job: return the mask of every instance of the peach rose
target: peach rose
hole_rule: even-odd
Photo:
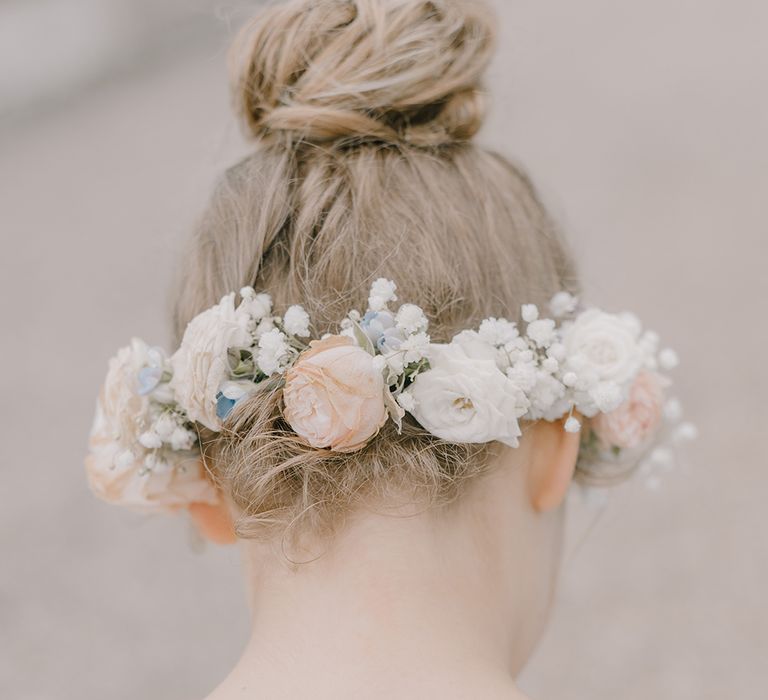
[[[95,495],[106,502],[122,506],[144,513],[173,512],[181,508],[200,503],[213,505],[219,502],[217,491],[208,478],[201,460],[188,456],[173,463],[149,470],[138,460],[122,463],[109,448],[102,450],[96,441],[91,441],[91,450],[85,461],[90,488]]]
[[[147,468],[146,459],[149,453],[139,442],[139,434],[148,428],[152,420],[149,397],[138,394],[136,377],[140,369],[146,365],[149,349],[143,341],[134,338],[130,346],[123,348],[110,361],[106,380],[99,394],[85,465],[90,487],[97,496],[108,502],[147,512],[158,511],[171,511],[194,502],[217,503],[218,493],[208,478],[199,457],[191,451],[167,451],[164,460],[151,469]]]
[[[630,449],[641,445],[656,431],[661,421],[664,397],[662,378],[655,373],[644,371],[639,373],[630,389],[628,399],[612,412],[597,415],[592,421],[592,427],[598,437],[604,445]]]
[[[351,452],[362,448],[380,429],[388,418],[384,397],[385,386],[381,371],[374,367],[373,357],[350,338],[343,336],[330,336],[322,340],[311,342],[310,349],[301,354],[294,366],[287,371],[284,392],[284,416],[295,432],[315,448],[328,448],[341,452]]]

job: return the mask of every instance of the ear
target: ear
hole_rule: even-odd
[[[581,440],[581,433],[569,433],[564,430],[564,421],[549,422],[541,420],[532,427],[532,440],[528,478],[528,489],[531,504],[535,511],[542,513],[558,508],[562,504],[574,473]]]
[[[232,518],[226,503],[222,499],[216,506],[205,503],[193,503],[188,508],[191,517],[201,535],[214,543],[223,545],[236,543],[237,539]]]

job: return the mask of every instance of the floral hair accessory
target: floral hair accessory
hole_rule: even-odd
[[[447,343],[431,343],[427,316],[420,307],[406,302],[395,309],[396,284],[380,278],[371,287],[366,314],[352,310],[341,323],[339,333],[311,341],[310,317],[301,306],[290,306],[281,317],[273,313],[271,296],[248,287],[229,295],[190,321],[178,350],[170,357],[136,339],[113,359],[99,399],[86,465],[93,490],[107,500],[148,510],[173,509],[194,503],[216,503],[218,497],[202,466],[199,428],[219,432],[239,403],[256,392],[263,381],[282,391],[284,420],[310,448],[350,453],[364,448],[390,419],[399,431],[406,412],[429,434],[451,443],[501,443],[515,448],[521,435],[520,421],[563,421],[564,431],[583,434],[577,470],[610,478],[632,464],[670,461],[670,449],[658,444],[662,436],[674,440],[695,438],[695,426],[681,422],[680,402],[665,397],[670,381],[665,374],[679,362],[673,350],[659,348],[659,338],[630,313],[613,314],[594,308],[580,309],[577,299],[565,291],[555,295],[550,304],[551,318],[542,317],[535,304],[521,306],[522,324],[499,318],[485,319],[476,330],[463,330]]]
[[[95,494],[107,501],[145,511],[172,510],[194,503],[217,504],[217,495],[203,468],[197,434],[187,415],[179,406],[169,384],[173,371],[164,353],[156,348],[149,348],[142,340],[134,339],[129,346],[122,348],[110,362],[106,379],[98,398],[86,464],[90,485]]]

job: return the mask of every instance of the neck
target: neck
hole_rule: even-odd
[[[483,493],[464,497],[449,507],[404,515],[357,514],[331,542],[325,544],[323,554],[309,563],[291,564],[272,545],[246,544],[253,635],[238,665],[213,698],[228,697],[227,688],[237,688],[241,697],[257,697],[488,697],[519,698],[512,679],[523,666],[538,633],[543,612],[531,614],[530,570],[522,577],[520,571],[531,566],[531,535],[514,502],[521,485],[493,483],[513,478],[506,469],[506,476],[491,475],[472,488]],[[267,687],[281,690],[264,693]]]

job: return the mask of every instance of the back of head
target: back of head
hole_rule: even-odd
[[[175,331],[179,340],[188,321],[229,292],[247,285],[270,292],[278,309],[300,302],[313,318],[315,338],[334,329],[350,308],[364,309],[370,283],[381,276],[397,281],[399,298],[420,305],[429,317],[431,338],[438,343],[492,315],[514,319],[522,302],[545,304],[558,290],[576,290],[573,264],[528,180],[504,158],[471,142],[485,114],[481,78],[493,51],[493,21],[484,3],[461,0],[295,0],[266,10],[244,29],[233,51],[235,102],[255,142],[252,154],[223,175],[193,240],[175,301]],[[364,449],[352,455],[310,448],[288,429],[281,414],[279,391],[263,391],[240,403],[228,418],[223,431],[205,442],[216,480],[241,513],[237,526],[240,536],[259,537],[300,518],[318,529],[329,528],[357,502],[397,491],[432,503],[454,497],[461,482],[486,468],[486,446],[445,444],[406,418],[402,435],[390,423]]]

